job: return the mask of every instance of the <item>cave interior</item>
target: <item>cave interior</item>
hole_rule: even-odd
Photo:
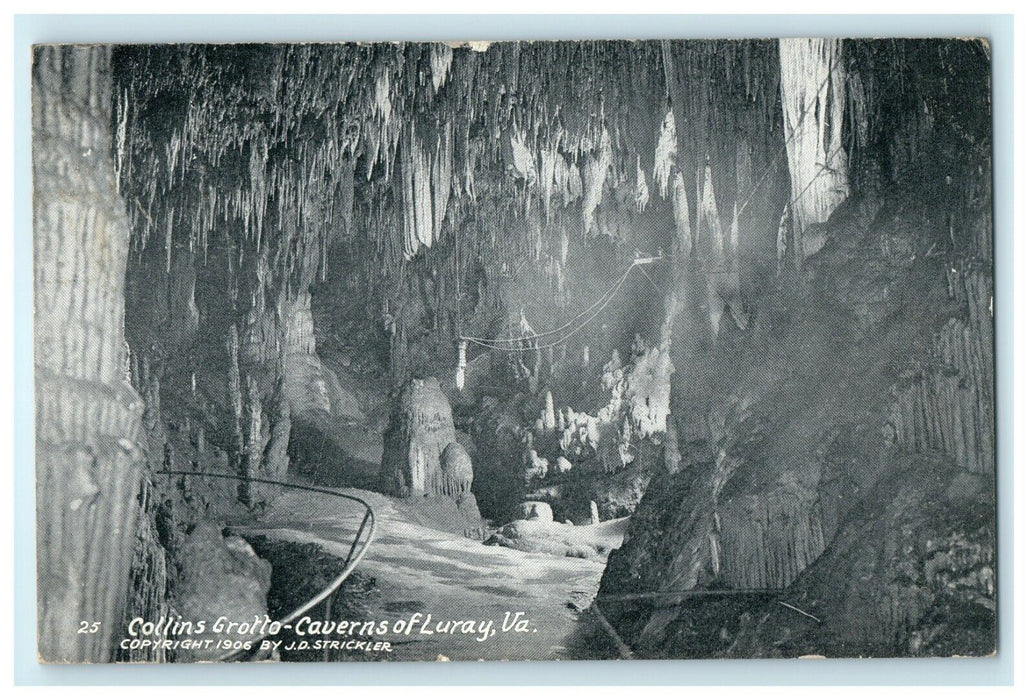
[[[150,619],[197,604],[199,571],[215,575],[222,528],[275,510],[283,488],[241,480],[161,475],[162,471],[208,472],[376,492],[405,503],[422,525],[519,549],[537,518],[550,523],[536,552],[600,559],[599,609],[637,657],[987,655],[996,651],[994,382],[989,55],[982,40],[813,39],[488,43],[133,45],[108,47],[77,70],[98,76],[84,109],[95,118],[104,183],[120,214],[123,316],[109,324],[113,385],[127,381],[140,399],[133,439],[139,446],[124,565],[124,604],[110,614]],[[253,581],[271,576],[263,559],[237,558],[220,603],[243,612],[268,603]],[[607,548],[551,540],[550,527],[590,528],[620,521],[624,530]],[[37,57],[36,88],[72,83],[68,48]],[[658,600],[656,591],[711,592]],[[262,557],[278,548],[249,540]]]

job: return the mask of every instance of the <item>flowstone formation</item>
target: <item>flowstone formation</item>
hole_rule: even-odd
[[[473,522],[477,522],[479,518],[477,503],[471,491],[474,474],[471,460],[465,448],[458,442],[450,404],[436,377],[411,380],[401,392],[384,437],[384,453],[381,466],[381,489],[388,494],[409,498],[440,497],[451,503]]]

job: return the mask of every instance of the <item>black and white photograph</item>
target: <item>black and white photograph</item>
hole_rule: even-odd
[[[32,48],[31,121],[37,654],[42,664],[995,657],[1000,648],[991,57],[998,47],[986,38],[774,37],[770,38],[431,42],[38,44]]]

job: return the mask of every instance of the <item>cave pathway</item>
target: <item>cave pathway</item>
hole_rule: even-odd
[[[376,577],[376,593],[364,601],[369,619],[393,622],[421,613],[432,623],[456,620],[492,620],[497,634],[479,642],[476,635],[454,634],[419,635],[416,628],[408,635],[388,634],[375,639],[391,642],[393,650],[382,658],[401,661],[436,660],[443,656],[451,660],[548,660],[577,658],[587,623],[578,611],[586,608],[596,593],[605,564],[597,561],[524,552],[508,548],[483,545],[478,541],[420,524],[420,513],[410,512],[407,502],[364,490],[340,489],[367,501],[376,512],[377,535],[357,571]],[[232,529],[285,541],[317,543],[338,556],[345,557],[361,520],[362,510],[342,505],[341,500],[325,494],[289,490],[278,496],[273,507],[255,523]],[[506,613],[521,612],[529,623],[527,632],[501,630]],[[312,617],[318,619],[322,613],[313,610]]]

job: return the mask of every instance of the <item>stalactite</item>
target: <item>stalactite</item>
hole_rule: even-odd
[[[709,163],[703,166],[703,177],[699,178],[700,186],[696,209],[698,213],[697,231],[707,231],[710,236],[707,249],[710,254],[712,266],[724,266],[726,261],[726,249],[723,230],[719,214],[713,182],[712,169]]]
[[[737,141],[736,152],[735,176],[736,180],[736,193],[732,205],[733,214],[731,220],[729,238],[729,255],[730,267],[738,271],[739,277],[740,263],[740,228],[741,208],[750,201],[755,191],[754,188],[755,184],[752,180],[752,167],[751,148],[749,143],[745,138]]]
[[[297,331],[290,310],[316,278],[328,278],[328,262],[345,249],[368,278],[352,284],[376,308],[390,309],[393,317],[383,332],[392,382],[402,384],[426,361],[445,377],[463,369],[455,331],[473,326],[490,338],[503,311],[515,307],[529,270],[542,287],[533,301],[549,314],[585,300],[588,244],[568,244],[569,228],[612,234],[616,259],[641,246],[668,247],[668,211],[650,198],[652,187],[672,202],[679,251],[690,252],[697,215],[699,153],[711,154],[717,212],[728,216],[728,150],[711,145],[740,135],[765,152],[762,128],[779,102],[773,86],[775,49],[760,50],[752,62],[722,44],[672,43],[682,81],[668,81],[659,44],[651,42],[589,42],[574,44],[491,45],[483,52],[428,44],[248,47],[231,57],[225,47],[125,47],[116,98],[119,182],[133,206],[134,250],[144,254],[153,236],[158,251],[170,229],[174,257],[182,250],[219,263],[198,273],[198,292],[216,280],[228,293],[231,320],[240,333],[239,383],[246,373],[259,381],[262,407],[260,435],[277,429],[281,351]],[[725,110],[722,74],[728,64],[744,69],[728,90],[754,111]],[[587,368],[597,356],[596,337],[575,338],[567,360],[576,364],[585,345]],[[675,135],[689,123],[688,112],[705,114],[679,154]],[[665,302],[664,328],[673,329],[678,305]],[[202,315],[222,316],[224,301],[203,303]],[[524,355],[529,382],[542,380],[529,354]],[[411,308],[416,298],[424,299],[426,314]],[[688,109],[673,115],[669,102],[680,102]],[[245,433],[247,406],[242,406],[239,432]],[[756,228],[746,220],[738,220],[739,232]],[[228,440],[210,425],[211,440]],[[651,230],[638,231],[641,215]],[[221,364],[219,385],[228,380]]]
[[[447,122],[444,127],[438,135],[432,171],[433,212],[434,222],[433,236],[436,241],[441,235],[443,223],[446,216],[451,193],[453,149],[452,126],[451,122]]]
[[[597,208],[602,200],[605,184],[612,161],[613,155],[611,138],[606,128],[602,133],[599,147],[594,154],[588,155],[582,170],[583,189],[583,197],[582,210],[584,229],[584,234],[588,234],[593,228]]]
[[[512,133],[509,138],[509,150],[504,152],[508,157],[508,165],[514,177],[535,184],[537,177],[537,171],[533,154],[525,143],[524,137],[519,133]]]
[[[434,217],[431,190],[431,176],[429,159],[419,138],[414,133],[414,129],[409,129],[403,141],[401,152],[401,163],[404,251],[407,259],[412,258],[422,246],[430,247],[434,241]]]
[[[230,400],[232,427],[232,435],[230,448],[231,466],[240,476],[249,476],[245,471],[247,467],[245,460],[245,444],[243,420],[244,412],[244,402],[239,361],[240,353],[240,343],[236,325],[231,325],[226,343],[229,361],[228,366],[228,392]],[[238,496],[241,501],[248,502],[247,484],[243,481],[239,486]]]
[[[676,155],[678,146],[673,112],[669,109],[662,122],[660,134],[655,151],[653,177],[658,186],[660,196],[664,199],[668,197],[669,186],[672,172],[676,164]]]
[[[439,43],[435,43],[430,46],[430,59],[433,91],[437,93],[445,83],[450,68],[452,63],[453,51],[451,47],[445,44]]]
[[[560,159],[558,162],[557,181],[564,184],[561,189],[564,195],[564,200],[565,206],[577,201],[583,196],[582,178],[577,165],[574,161],[570,162]]]
[[[547,224],[551,221],[553,209],[551,203],[559,163],[562,159],[555,147],[540,150],[540,165],[538,179],[541,195],[542,208],[545,214]]]
[[[782,272],[788,249],[788,240],[791,236],[790,229],[790,205],[788,203],[783,210],[777,230],[776,243],[776,248],[777,270],[778,274]]]
[[[640,155],[637,155],[635,196],[635,202],[638,212],[643,213],[647,206],[650,200],[650,193],[645,174],[640,163]]]
[[[678,237],[681,247],[685,252],[689,252],[693,249],[694,233],[696,229],[690,221],[690,207],[684,179],[682,173],[677,173],[672,184],[672,197],[673,215],[675,220]]]
[[[405,257],[410,260],[421,247],[431,247],[441,234],[442,223],[445,218],[450,197],[452,177],[452,144],[451,129],[447,127],[438,137],[433,155],[429,155],[421,137],[417,133],[415,128],[410,129],[402,141],[401,162],[404,251]]]
[[[392,107],[390,87],[392,79],[390,69],[386,66],[379,74],[374,85],[374,93],[373,102],[376,114],[378,114],[382,123],[387,125],[391,118],[392,114]]]
[[[843,49],[841,39],[780,39],[781,84],[788,162],[791,179],[793,251],[795,263],[800,264],[803,254],[801,238],[810,226],[825,222],[833,210],[848,197],[848,166],[842,126],[845,118],[847,73],[843,61]]]

